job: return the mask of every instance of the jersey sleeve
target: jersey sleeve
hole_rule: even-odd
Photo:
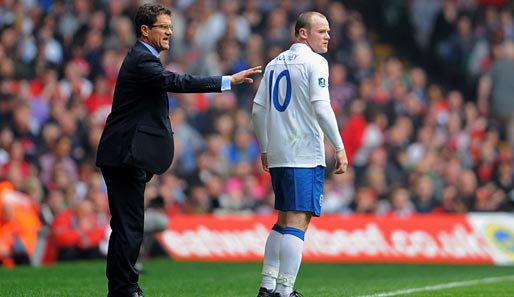
[[[253,128],[260,146],[261,153],[267,153],[268,139],[267,133],[268,129],[267,111],[269,110],[268,105],[269,100],[267,91],[268,89],[267,84],[269,75],[268,71],[265,71],[263,77],[260,82],[258,90],[253,100],[252,115]]]
[[[267,107],[267,103],[269,102],[269,98],[268,97],[269,95],[267,91],[269,87],[268,86],[269,74],[267,70],[266,69],[260,83],[256,94],[254,98],[253,102],[264,107]]]
[[[310,72],[309,79],[310,101],[312,102],[321,100],[326,101],[330,101],[328,82],[329,77],[328,62],[321,56],[317,55],[316,57],[309,66],[311,70]]]

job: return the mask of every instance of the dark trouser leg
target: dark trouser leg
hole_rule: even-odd
[[[509,113],[505,114],[493,113],[492,117],[495,120],[498,127],[498,130],[500,134],[500,138],[501,140],[505,140],[507,143],[508,147],[511,151],[514,150],[514,114]]]
[[[141,169],[130,167],[102,167],[102,172],[107,186],[110,211],[112,216],[110,224],[112,231],[110,236],[107,259],[106,274],[108,280],[109,296],[122,296],[138,290],[138,284],[139,272],[133,267],[136,263],[143,237],[144,219],[144,193],[146,182],[146,172]]]

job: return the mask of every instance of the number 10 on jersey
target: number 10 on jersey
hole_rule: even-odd
[[[288,70],[284,70],[280,72],[274,83],[274,76],[275,70],[271,70],[269,77],[269,95],[275,109],[280,112],[284,112],[288,106],[291,100],[292,92],[292,87],[291,82],[290,75]],[[286,89],[285,96],[283,99],[283,104],[280,103],[279,96],[279,85],[280,81],[285,78]]]

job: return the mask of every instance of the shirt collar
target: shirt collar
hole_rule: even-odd
[[[153,55],[158,58],[160,58],[159,54],[155,48],[149,44],[141,40],[139,40],[144,46],[148,48]]]
[[[312,51],[312,50],[307,44],[299,42],[298,42],[291,44],[291,49],[298,50],[307,50]]]

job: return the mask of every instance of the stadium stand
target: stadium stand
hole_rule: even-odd
[[[328,15],[331,26],[330,50],[326,56],[331,66],[330,93],[352,167],[343,177],[327,175],[324,213],[362,213],[404,215],[419,213],[451,213],[512,211],[514,202],[514,127],[514,89],[514,65],[511,61],[514,38],[514,7],[511,0],[452,1],[346,1],[312,0],[306,1],[162,0],[173,11],[174,33],[170,51],[160,55],[169,70],[202,75],[233,73],[249,66],[266,64],[269,59],[290,45],[291,24],[299,12],[312,8]],[[0,180],[10,185],[0,195],[1,262],[5,265],[28,264],[27,259],[11,253],[20,244],[14,240],[8,221],[28,219],[18,211],[11,212],[5,197],[7,192],[22,196],[36,206],[38,217],[31,225],[41,227],[39,234],[55,249],[48,259],[76,258],[58,246],[69,247],[75,230],[61,232],[63,226],[72,227],[78,208],[93,214],[89,221],[95,228],[87,245],[77,239],[77,248],[96,248],[105,232],[100,231],[106,223],[106,194],[101,175],[94,165],[95,150],[110,106],[118,69],[127,50],[135,41],[131,18],[140,1],[92,1],[86,0],[22,1],[0,0]],[[257,143],[253,135],[250,120],[251,103],[259,81],[254,84],[237,86],[232,92],[217,94],[169,94],[172,124],[176,135],[175,161],[169,171],[148,183],[145,201],[150,208],[166,214],[250,213],[267,214],[273,211],[269,176],[261,169]],[[32,230],[22,242],[29,259],[34,251],[38,234]],[[90,253],[83,257],[101,257],[100,253]],[[46,262],[39,257],[35,264]]]

